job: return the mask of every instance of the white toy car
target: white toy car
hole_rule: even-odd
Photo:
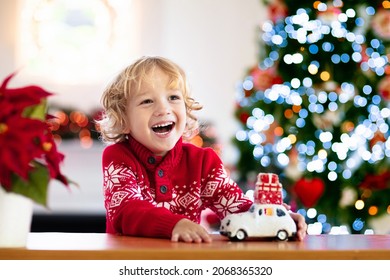
[[[275,204],[260,204],[254,203],[247,212],[227,215],[221,222],[220,229],[220,234],[226,236],[230,239],[239,241],[244,240],[249,237],[275,237],[279,240],[283,241],[296,236],[297,228],[295,223],[285,207],[283,205]]]

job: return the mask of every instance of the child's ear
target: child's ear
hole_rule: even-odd
[[[126,125],[121,126],[123,127],[122,132],[124,134],[129,134],[130,132],[130,128]]]
[[[126,119],[123,119],[120,121],[120,125],[122,130],[122,134],[129,134],[130,132],[130,128]]]

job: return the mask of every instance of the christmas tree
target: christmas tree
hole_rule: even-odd
[[[369,226],[370,219],[390,215],[390,63],[390,1],[374,1],[336,0],[327,2],[300,0],[271,0],[264,2],[269,11],[269,18],[261,27],[259,34],[260,53],[257,63],[248,69],[237,91],[237,106],[235,115],[241,126],[237,132],[234,142],[241,154],[237,166],[242,186],[252,188],[256,173],[263,172],[273,172],[278,174],[286,192],[285,200],[304,214],[314,209],[314,214],[306,216],[309,223],[320,223],[322,233],[328,233],[332,226],[346,225],[351,233],[363,233]]]

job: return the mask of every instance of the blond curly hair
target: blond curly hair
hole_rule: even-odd
[[[197,132],[198,124],[197,118],[191,111],[202,109],[202,105],[197,102],[191,97],[186,75],[182,68],[167,58],[156,56],[143,56],[121,71],[111,84],[104,90],[101,101],[103,108],[103,113],[100,119],[96,121],[98,127],[100,132],[102,141],[106,143],[115,143],[123,141],[127,138],[126,129],[128,125],[126,119],[129,97],[140,89],[142,83],[147,79],[150,72],[157,67],[163,71],[169,76],[170,86],[178,87],[181,91],[183,95],[187,114],[187,120],[186,129],[183,138],[189,138]]]

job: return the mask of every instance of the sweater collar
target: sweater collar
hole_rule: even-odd
[[[180,138],[174,147],[164,156],[155,156],[152,152],[139,142],[132,137],[133,136],[128,135],[129,146],[131,150],[141,163],[143,165],[149,169],[154,169],[158,166],[168,166],[175,167],[179,162],[181,158],[182,154],[182,138]]]

